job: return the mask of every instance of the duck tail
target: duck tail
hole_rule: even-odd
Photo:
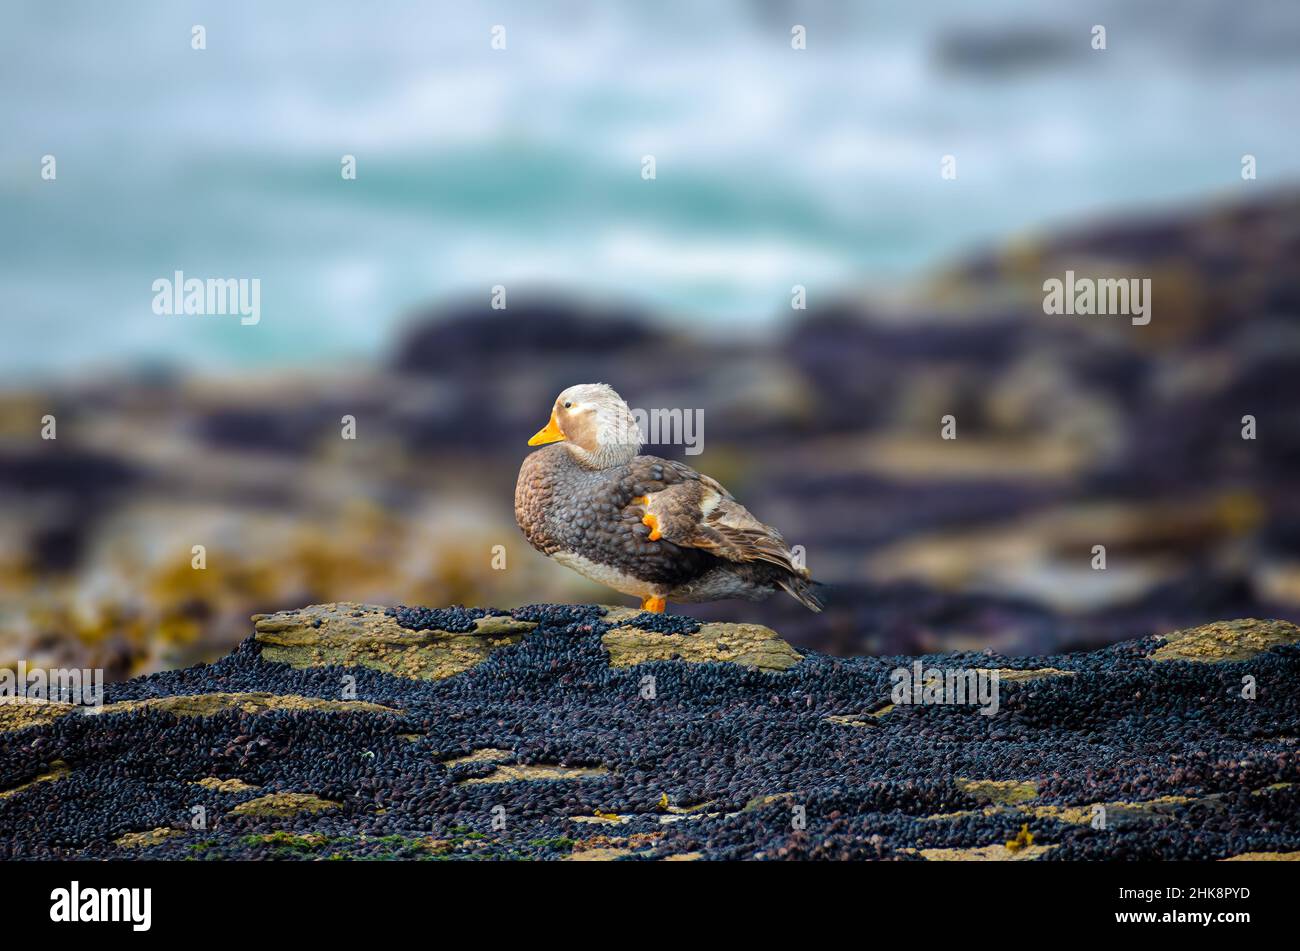
[[[802,575],[796,574],[789,574],[781,577],[778,581],[779,586],[811,611],[820,613],[825,607],[820,592],[825,586]]]

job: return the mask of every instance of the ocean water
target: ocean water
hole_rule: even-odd
[[[805,284],[811,304],[851,289],[893,285],[985,243],[1070,222],[1236,196],[1300,180],[1300,135],[1293,117],[1300,84],[1300,5],[1268,2],[930,3],[416,3],[33,3],[0,7],[0,373],[10,382],[112,366],[260,367],[382,357],[401,323],[435,302],[539,286],[635,303],[669,320],[736,334],[761,333],[789,315],[790,286]],[[167,317],[153,313],[151,282],[181,269],[190,277],[260,279],[262,315],[255,327],[227,317]],[[1241,181],[1242,154],[1257,156],[1259,180]],[[807,50],[791,50],[791,25],[807,26]],[[941,156],[956,156],[957,180],[940,178]],[[1107,27],[1107,50],[1089,47],[1094,24]],[[356,156],[357,180],[340,177],[342,155]],[[40,178],[45,154],[57,158],[56,180]],[[495,24],[506,26],[506,50],[489,45]],[[191,49],[193,25],[206,28],[206,50]],[[645,154],[656,157],[656,180],[640,176]]]

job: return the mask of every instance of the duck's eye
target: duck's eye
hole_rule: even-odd
[[[563,407],[567,409],[571,408],[573,404],[572,403],[571,401],[565,401],[563,405]]]

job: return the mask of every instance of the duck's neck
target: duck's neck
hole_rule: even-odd
[[[587,449],[574,442],[564,442],[563,445],[577,465],[587,470],[604,470],[627,464],[635,457],[639,449],[637,445],[617,443],[605,444],[598,444],[592,449]]]

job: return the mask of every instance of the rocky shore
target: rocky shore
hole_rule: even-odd
[[[0,389],[0,663],[103,668],[109,681],[220,659],[246,636],[249,614],[346,599],[378,603],[522,605],[536,599],[583,603],[609,594],[532,551],[518,531],[510,502],[526,442],[560,389],[580,381],[606,380],[637,407],[704,414],[699,457],[670,433],[648,451],[687,462],[723,482],[757,516],[803,548],[815,577],[834,586],[819,616],[782,597],[748,612],[739,605],[697,605],[689,613],[707,620],[762,620],[795,646],[841,655],[918,653],[975,646],[1026,656],[1092,648],[1213,618],[1300,618],[1300,358],[1300,193],[1294,187],[1011,239],[888,294],[809,295],[807,311],[787,309],[768,335],[710,334],[626,302],[512,287],[508,310],[493,310],[486,295],[431,302],[391,344],[382,362],[213,377],[171,372],[78,377],[35,389]],[[1043,282],[1068,272],[1152,279],[1152,323],[1043,314]],[[58,439],[40,436],[46,414],[58,419]],[[957,420],[957,439],[941,439],[941,420]],[[203,547],[206,568],[194,571],[195,546]]]
[[[253,635],[221,661],[110,685],[98,711],[33,700],[0,702],[0,858],[215,859],[518,859],[575,860],[805,859],[944,860],[1295,859],[1300,856],[1300,700],[1292,687],[1300,670],[1300,629],[1285,621],[1233,620],[1124,642],[1094,652],[1023,658],[980,652],[845,659],[794,649],[772,629],[600,606],[535,605],[514,610],[396,608],[338,603],[255,617]],[[969,671],[997,683],[997,711],[962,702],[897,702],[895,672],[919,663],[926,677]]]

